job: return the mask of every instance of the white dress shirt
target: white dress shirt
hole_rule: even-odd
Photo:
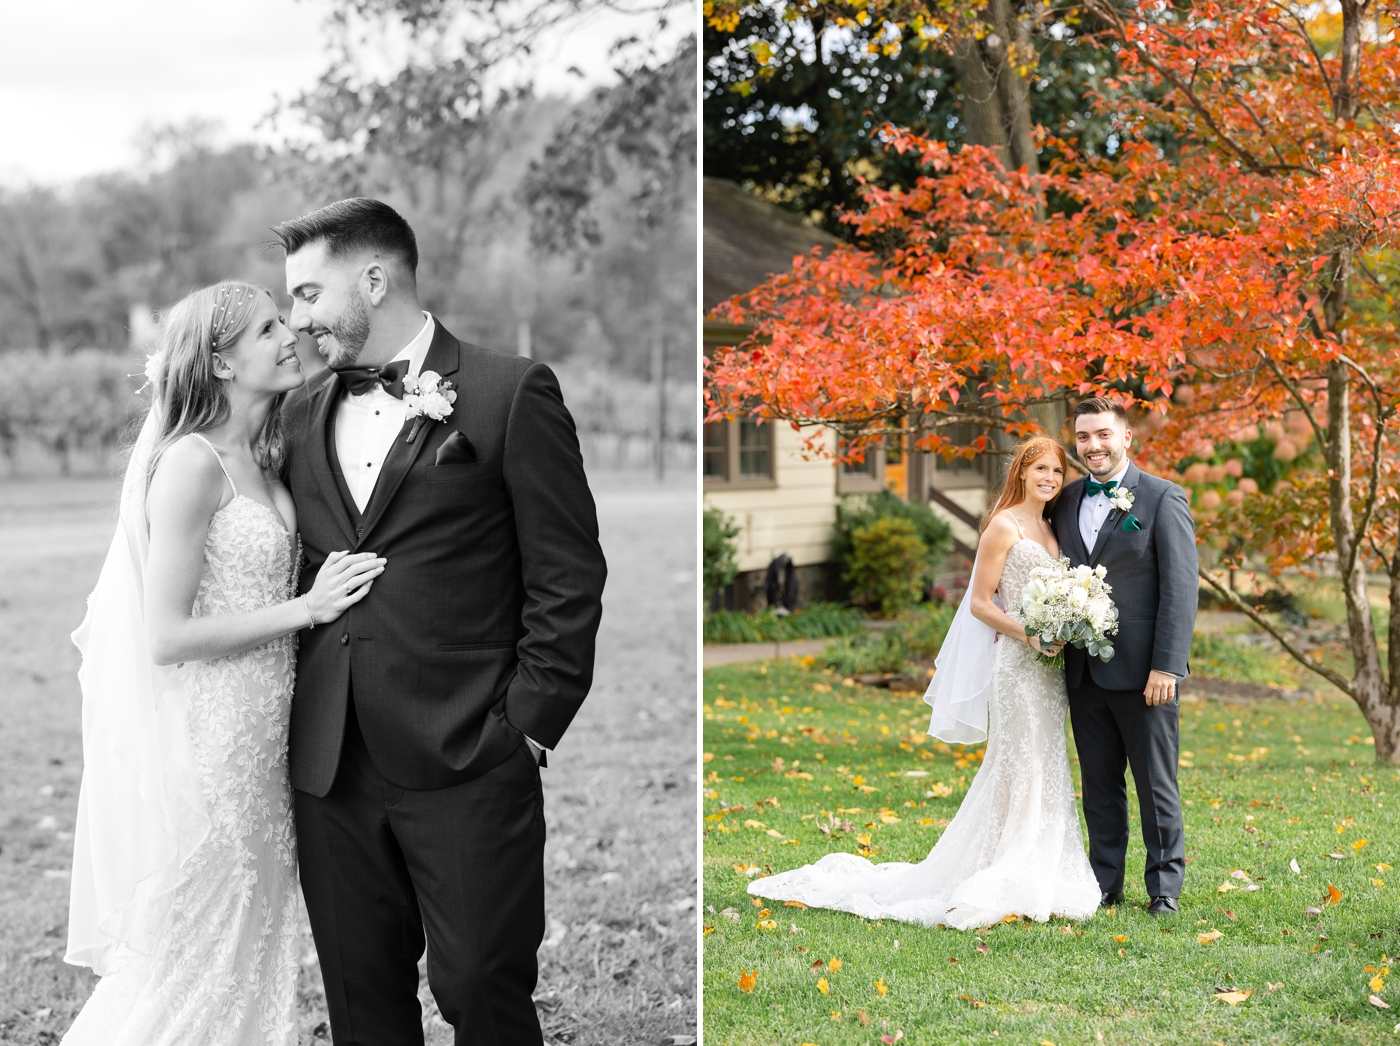
[[[1112,510],[1109,496],[1102,491],[1090,496],[1082,497],[1079,510],[1079,521],[1080,535],[1083,541],[1086,555],[1092,555],[1100,530]],[[1123,466],[1111,477],[1103,482],[1111,480],[1121,483],[1131,463],[1125,459]]]
[[[407,407],[403,400],[393,397],[377,383],[370,391],[359,395],[344,394],[335,418],[335,439],[336,451],[347,486],[359,512],[365,511],[388,453],[407,418]],[[409,362],[408,375],[415,376],[419,374],[435,333],[435,322],[426,311],[424,326],[411,342],[390,361],[405,360]]]
[[[363,514],[369,502],[388,453],[407,419],[407,406],[402,400],[392,396],[378,383],[368,392],[358,395],[346,393],[339,404],[335,420],[335,446],[346,484],[359,511]],[[409,364],[407,374],[416,377],[420,373],[435,333],[435,323],[430,313],[424,312],[425,325],[408,345],[388,362],[407,360]],[[544,748],[527,735],[526,739],[534,749]]]

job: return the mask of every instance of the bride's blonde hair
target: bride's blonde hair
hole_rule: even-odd
[[[1046,453],[1057,455],[1063,474],[1068,475],[1067,455],[1062,445],[1052,437],[1041,435],[1027,437],[1017,446],[1007,470],[1005,481],[996,503],[983,517],[979,530],[983,533],[991,521],[1001,510],[1013,507],[1026,500],[1025,472],[1028,466]],[[1044,513],[1047,519],[1059,495],[1059,491],[1045,504]]]
[[[152,410],[160,421],[148,471],[148,484],[164,451],[188,433],[204,431],[227,420],[230,408],[224,381],[215,376],[213,354],[228,355],[252,319],[256,303],[262,295],[272,296],[267,288],[240,281],[225,281],[193,292],[172,306],[162,317],[157,352],[149,373],[153,386]],[[274,401],[258,441],[259,465],[280,471],[284,458],[284,440],[280,411],[283,396],[279,395]]]

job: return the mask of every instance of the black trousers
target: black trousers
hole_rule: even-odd
[[[525,744],[486,775],[460,785],[429,791],[402,790],[385,780],[372,763],[352,709],[335,782],[323,799],[298,790],[294,798],[301,880],[325,985],[334,1046],[421,1046],[423,1042],[417,963],[427,945],[429,986],[445,1020],[455,1028],[455,1046],[541,1046],[542,1036],[532,995],[537,979],[536,953],[544,934],[543,803],[538,767]]]
[[[1142,691],[1112,691],[1097,686],[1086,671],[1081,686],[1068,689],[1069,710],[1081,769],[1084,808],[1089,837],[1089,860],[1103,892],[1112,894],[1123,890],[1129,823],[1125,768],[1130,764],[1136,785],[1146,858],[1144,881],[1149,897],[1179,897],[1184,875],[1184,834],[1177,777],[1179,746],[1179,696],[1164,705],[1148,706]]]

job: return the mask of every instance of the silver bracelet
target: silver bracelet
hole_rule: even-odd
[[[308,628],[313,629],[317,626],[309,606],[306,595],[302,595],[300,598],[307,613],[309,622]]]

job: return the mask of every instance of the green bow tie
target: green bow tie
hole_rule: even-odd
[[[1093,496],[1100,493],[1111,495],[1116,489],[1119,481],[1111,479],[1102,483],[1097,481],[1092,478],[1087,478],[1085,488],[1085,496]]]

